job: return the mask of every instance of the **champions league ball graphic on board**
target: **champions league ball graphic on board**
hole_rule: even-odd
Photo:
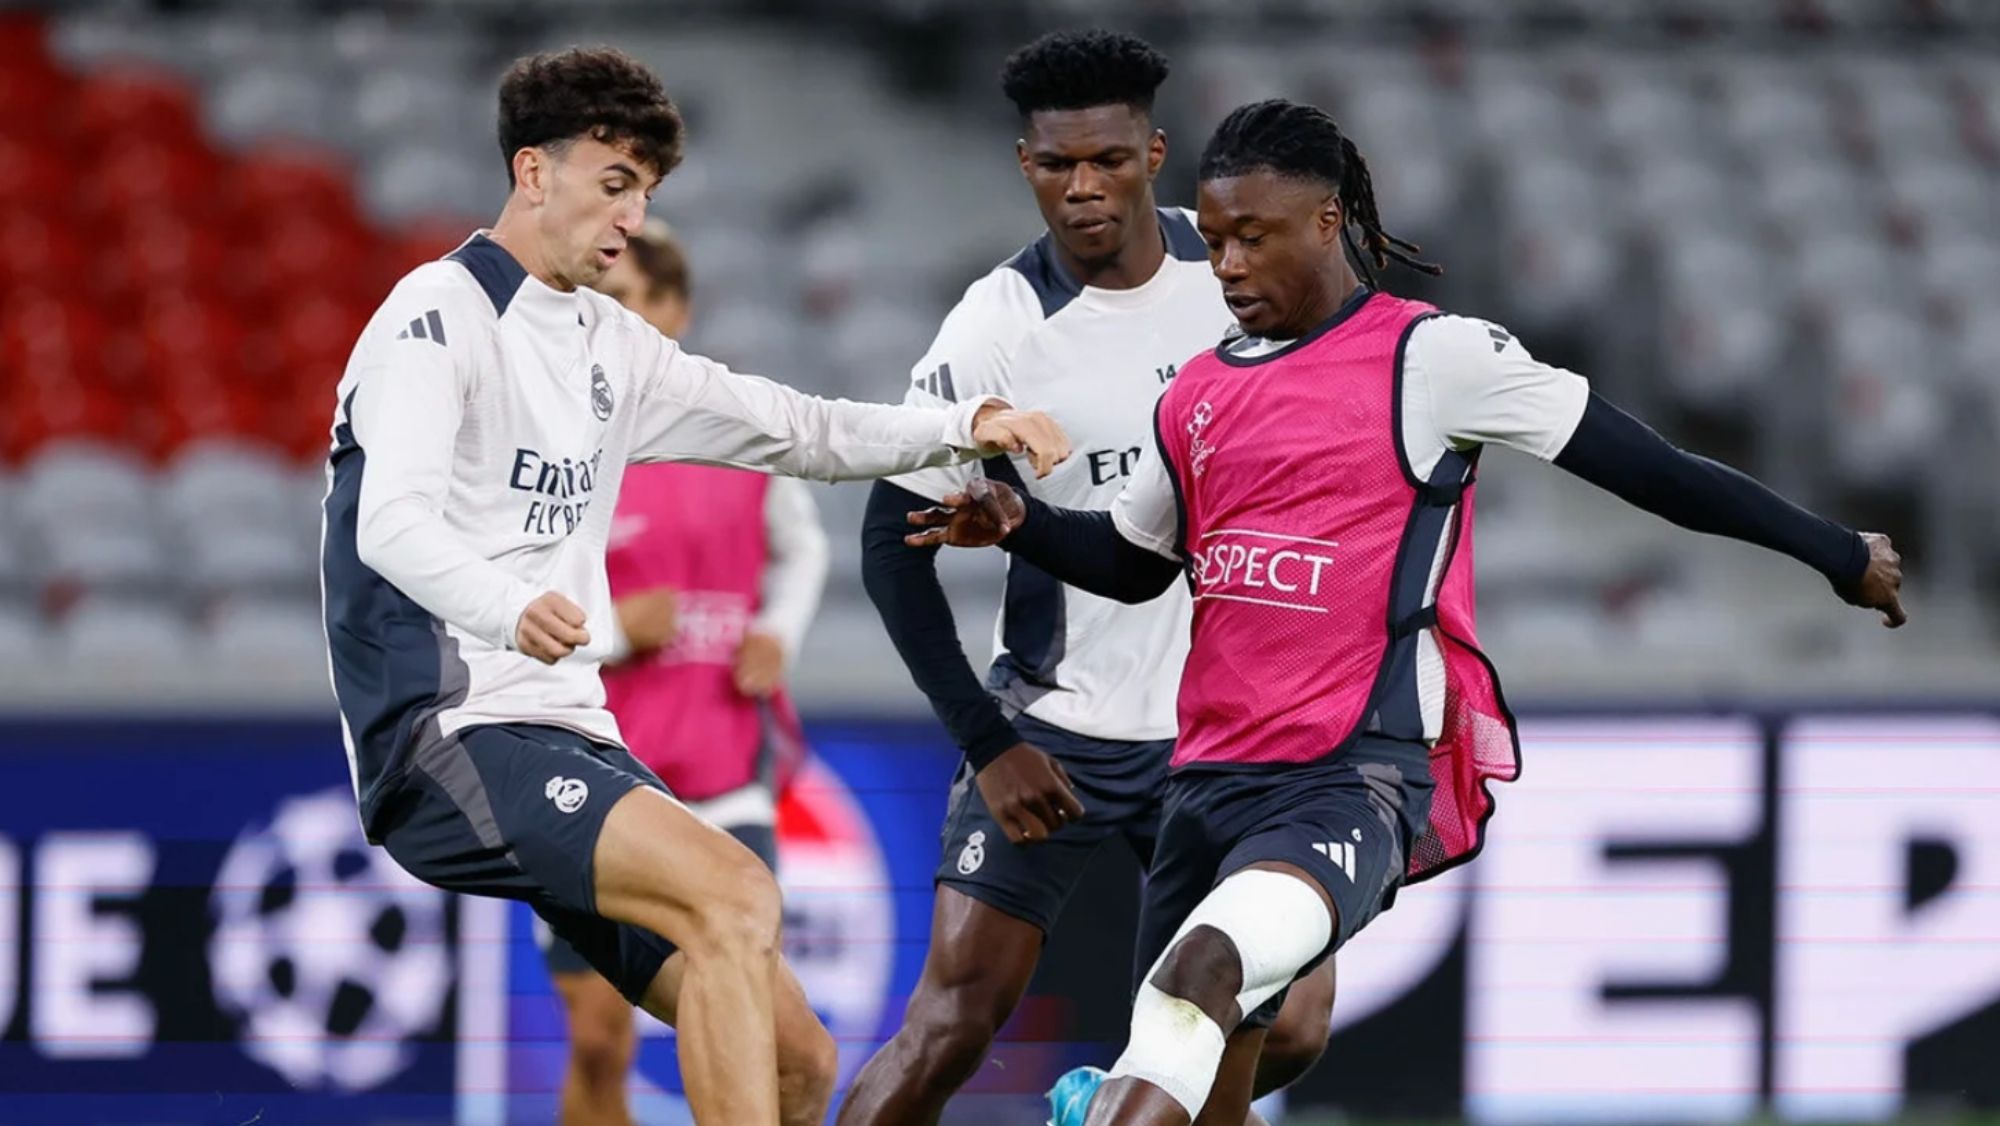
[[[436,1028],[452,983],[445,927],[446,896],[406,875],[386,854],[367,845],[359,829],[350,792],[340,788],[285,801],[267,826],[252,826],[234,842],[221,867],[210,904],[216,927],[208,949],[217,1003],[240,1020],[244,1051],[300,1088],[356,1092],[378,1086],[408,1067],[415,1054],[411,1039]]]

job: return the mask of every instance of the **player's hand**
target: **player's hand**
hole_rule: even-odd
[[[1900,555],[1896,552],[1888,536],[1876,533],[1861,533],[1869,551],[1869,563],[1859,584],[1848,598],[1852,604],[1882,612],[1884,625],[1889,628],[1899,628],[1907,622],[1907,615],[1900,603],[1900,590],[1903,578]]]
[[[553,664],[589,642],[591,636],[584,628],[586,616],[583,610],[562,594],[551,591],[543,594],[530,603],[521,615],[516,627],[516,646],[519,651],[546,664]]]
[[[1070,442],[1061,427],[1043,411],[1018,411],[1001,402],[990,401],[975,414],[972,436],[986,456],[1000,452],[1027,453],[1037,478],[1045,477],[1070,455]]]
[[[983,547],[997,544],[1026,520],[1025,502],[1007,484],[974,477],[964,492],[946,494],[938,506],[908,514],[908,522],[928,530],[907,535],[904,542],[913,547],[944,545],[962,547]]]
[[[672,588],[660,587],[631,594],[616,600],[615,607],[620,625],[634,654],[643,654],[663,648],[672,643],[678,632],[678,596]]]
[[[767,697],[777,690],[781,681],[786,657],[783,644],[778,638],[767,633],[751,632],[746,634],[736,654],[733,672],[734,685],[744,696],[761,699]]]
[[[1085,811],[1061,765],[1044,751],[1024,741],[1008,748],[975,775],[984,803],[1014,844],[1044,841],[1055,831],[1082,818]]]

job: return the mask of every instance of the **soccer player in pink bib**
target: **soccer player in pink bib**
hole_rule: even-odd
[[[1794,506],[1744,474],[1682,451],[1593,393],[1581,376],[1537,362],[1507,330],[1378,291],[1372,273],[1392,262],[1435,272],[1381,227],[1363,157],[1322,110],[1279,100],[1241,107],[1219,126],[1200,159],[1199,229],[1240,331],[1184,366],[1155,408],[1156,449],[1107,513],[1063,510],[987,481],[913,516],[912,544],[1002,545],[1071,585],[1134,602],[1157,596],[1184,574],[1195,600],[1191,647],[1178,698],[1179,739],[1141,919],[1141,966],[1128,1046],[1100,1088],[1081,1083],[1056,1108],[1055,1126],[1240,1123],[1268,1015],[1294,979],[1321,963],[1392,902],[1397,889],[1476,855],[1494,802],[1487,786],[1518,775],[1515,727],[1474,631],[1473,531],[1474,475],[1482,446],[1495,442],[1531,453],[1681,526],[1782,551],[1818,570],[1844,599],[1902,625],[1900,561],[1885,536],[1859,534]]]

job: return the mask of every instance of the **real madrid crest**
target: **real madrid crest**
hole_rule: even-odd
[[[614,403],[613,395],[607,378],[601,365],[593,364],[591,371],[591,398],[594,414],[601,421],[608,421],[612,415]]]

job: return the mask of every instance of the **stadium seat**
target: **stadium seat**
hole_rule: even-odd
[[[187,661],[194,633],[191,621],[180,610],[160,601],[123,596],[101,596],[82,599],[60,619],[56,649],[73,668],[90,670],[92,675],[115,675],[122,670],[170,667],[173,663]]]
[[[1873,185],[1844,163],[1786,153],[1773,153],[1762,167],[1755,189],[1768,221],[1806,241],[1824,234],[1862,230],[1881,219],[1883,204]]]
[[[360,225],[347,178],[347,162],[336,151],[293,141],[259,145],[240,152],[223,188],[233,222],[251,228],[264,228],[300,219]]]
[[[423,141],[457,147],[467,135],[484,126],[491,114],[490,97],[472,97],[467,83],[429,59],[415,64],[379,64],[356,75],[350,125],[357,139],[366,147]],[[491,153],[491,168],[499,168],[499,153]]]
[[[223,72],[205,102],[207,126],[211,134],[226,145],[246,146],[276,138],[332,139],[339,136],[335,107],[343,104],[330,78],[313,68],[269,63]]]
[[[1823,161],[1834,159],[1837,154],[1830,107],[1822,89],[1797,71],[1761,58],[1742,61],[1732,69],[1723,100],[1725,130],[1734,143],[1744,152],[1774,156],[1780,154]]]
[[[308,597],[276,598],[268,596],[242,596],[225,599],[206,611],[205,649],[232,668],[252,671],[262,679],[281,669],[295,670],[305,675],[323,675],[326,663],[324,624],[316,601]]]
[[[503,168],[483,145],[476,150],[447,149],[428,143],[404,143],[371,159],[363,175],[362,196],[374,216],[392,223],[435,214],[441,200],[458,201],[469,213],[496,212],[506,187]]]
[[[1950,373],[1933,354],[1930,330],[1914,317],[1894,312],[1873,303],[1856,303],[1839,310],[1830,319],[1830,349],[1835,380],[1830,445],[1835,468],[1847,481],[1879,488],[1886,483],[1913,481],[1925,452],[1933,448],[1947,420],[1945,383]]]
[[[0,213],[11,215],[36,215],[51,217],[67,212],[72,173],[67,166],[68,157],[58,149],[38,142],[31,136],[16,132],[11,126],[0,126]]]
[[[160,144],[199,144],[200,130],[195,98],[184,81],[161,68],[121,64],[84,76],[75,95],[73,123],[81,139],[109,156],[120,146],[142,140]]]
[[[0,471],[0,600],[10,593],[18,593],[28,580],[27,533],[20,525],[15,510],[14,494],[16,489],[10,474]]]
[[[67,441],[51,445],[31,458],[21,475],[18,503],[19,524],[40,547],[43,582],[72,583],[87,589],[158,589],[165,575],[165,561],[158,542],[151,481],[145,464],[129,453],[98,443]]]
[[[95,175],[85,177],[76,197],[82,213],[96,224],[140,213],[165,211],[180,216],[197,216],[212,205],[218,162],[203,143],[191,139],[173,138],[156,140],[127,135],[107,144]]]
[[[0,597],[0,671],[9,667],[22,668],[48,661],[49,636],[44,628],[41,614],[32,604],[22,600]]]

